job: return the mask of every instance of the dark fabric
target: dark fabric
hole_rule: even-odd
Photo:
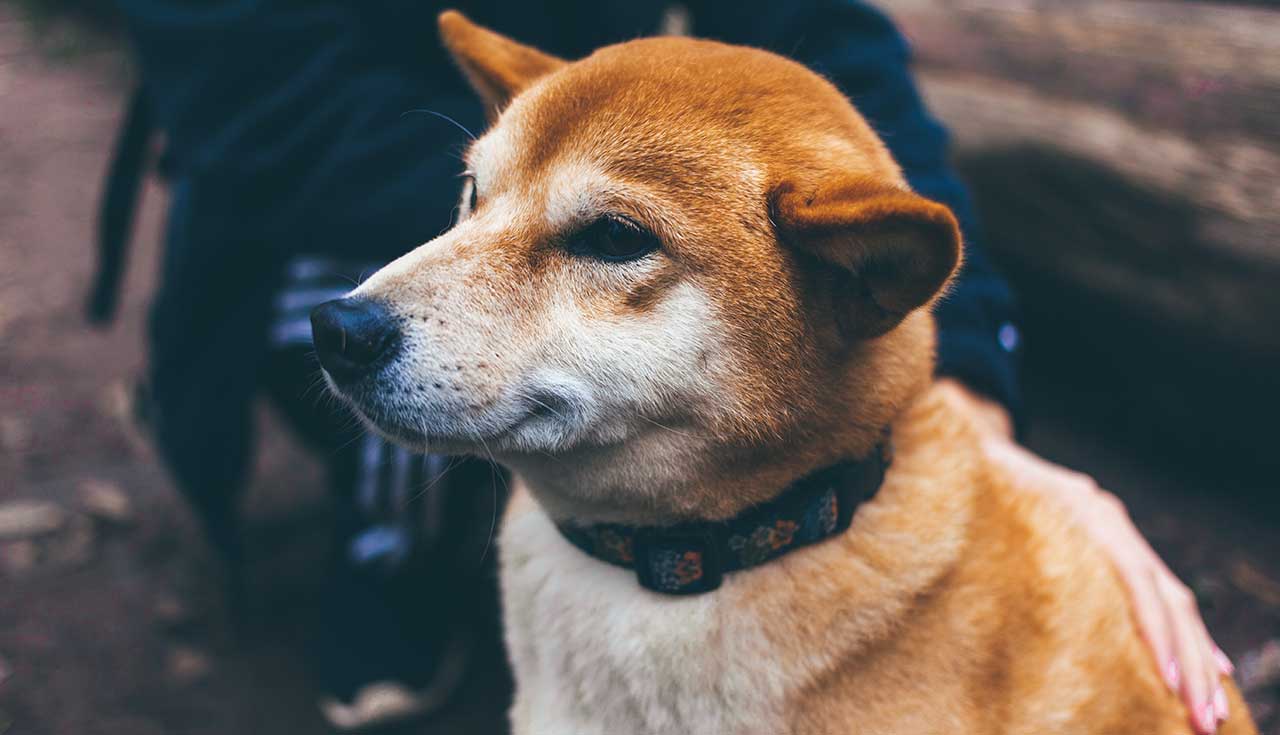
[[[265,358],[267,325],[282,263],[301,251],[385,261],[431,238],[449,225],[464,134],[439,117],[411,112],[423,108],[447,114],[476,131],[482,126],[482,112],[436,40],[435,16],[446,4],[405,0],[208,0],[198,3],[158,0],[117,0],[132,31],[154,120],[167,139],[167,160],[175,185],[162,277],[151,322],[153,408],[163,453],[187,494],[221,518],[244,474],[250,447],[249,407]],[[769,48],[814,66],[849,94],[886,141],[918,191],[953,207],[964,226],[969,248],[963,277],[937,310],[942,330],[939,368],[1016,408],[1013,356],[1001,347],[996,332],[1013,317],[1009,291],[987,263],[966,192],[947,164],[946,132],[925,112],[908,73],[906,44],[884,15],[862,2],[826,0],[725,2],[704,0],[691,3],[695,34]],[[486,0],[448,3],[493,27],[565,57],[578,57],[600,45],[654,32],[665,3]]]
[[[641,587],[664,594],[683,596],[712,592],[721,585],[724,575],[763,564],[793,551],[827,539],[847,530],[859,506],[874,497],[882,483],[893,454],[888,440],[869,457],[820,470],[794,483],[776,498],[723,521],[692,522],[668,527],[638,527],[615,524],[576,525],[564,524],[557,526],[565,538],[585,553],[610,564],[634,570]]]
[[[408,452],[362,432],[353,416],[335,401],[315,401],[316,386],[298,378],[314,369],[314,351],[293,345],[271,351],[262,375],[267,394],[298,435],[329,462],[333,518],[331,552],[318,601],[319,617],[310,652],[316,682],[326,694],[348,702],[361,687],[377,681],[393,681],[417,691],[434,680],[449,657],[447,648],[470,636],[475,610],[497,609],[492,596],[494,565],[490,534],[499,499],[492,468],[480,461],[414,456],[406,477],[396,478],[395,455]],[[448,590],[449,604],[441,604],[440,590]]]

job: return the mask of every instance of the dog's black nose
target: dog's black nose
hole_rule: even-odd
[[[377,302],[358,298],[345,298],[326,302],[313,309],[310,315],[313,333],[313,340],[321,365],[338,384],[351,382],[363,376],[392,355],[399,341],[399,332],[395,319],[386,308]]]

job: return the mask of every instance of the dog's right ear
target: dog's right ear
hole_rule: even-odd
[[[492,120],[511,99],[538,79],[565,66],[566,62],[475,24],[457,10],[447,10],[438,17],[439,30],[444,44],[474,89],[485,103],[486,113]]]

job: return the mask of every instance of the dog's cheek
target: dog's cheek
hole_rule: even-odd
[[[722,396],[717,367],[724,353],[719,337],[716,312],[706,294],[695,285],[665,272],[637,280],[633,288],[615,292],[605,304],[582,314],[583,323],[571,330],[579,360],[576,370],[592,385],[602,419],[625,427],[642,428],[650,421],[699,422]]]

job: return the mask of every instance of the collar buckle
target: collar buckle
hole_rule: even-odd
[[[634,566],[640,585],[655,592],[672,595],[694,595],[712,591],[721,586],[724,572],[718,535],[710,527],[702,528],[648,528],[639,530],[634,537]]]

